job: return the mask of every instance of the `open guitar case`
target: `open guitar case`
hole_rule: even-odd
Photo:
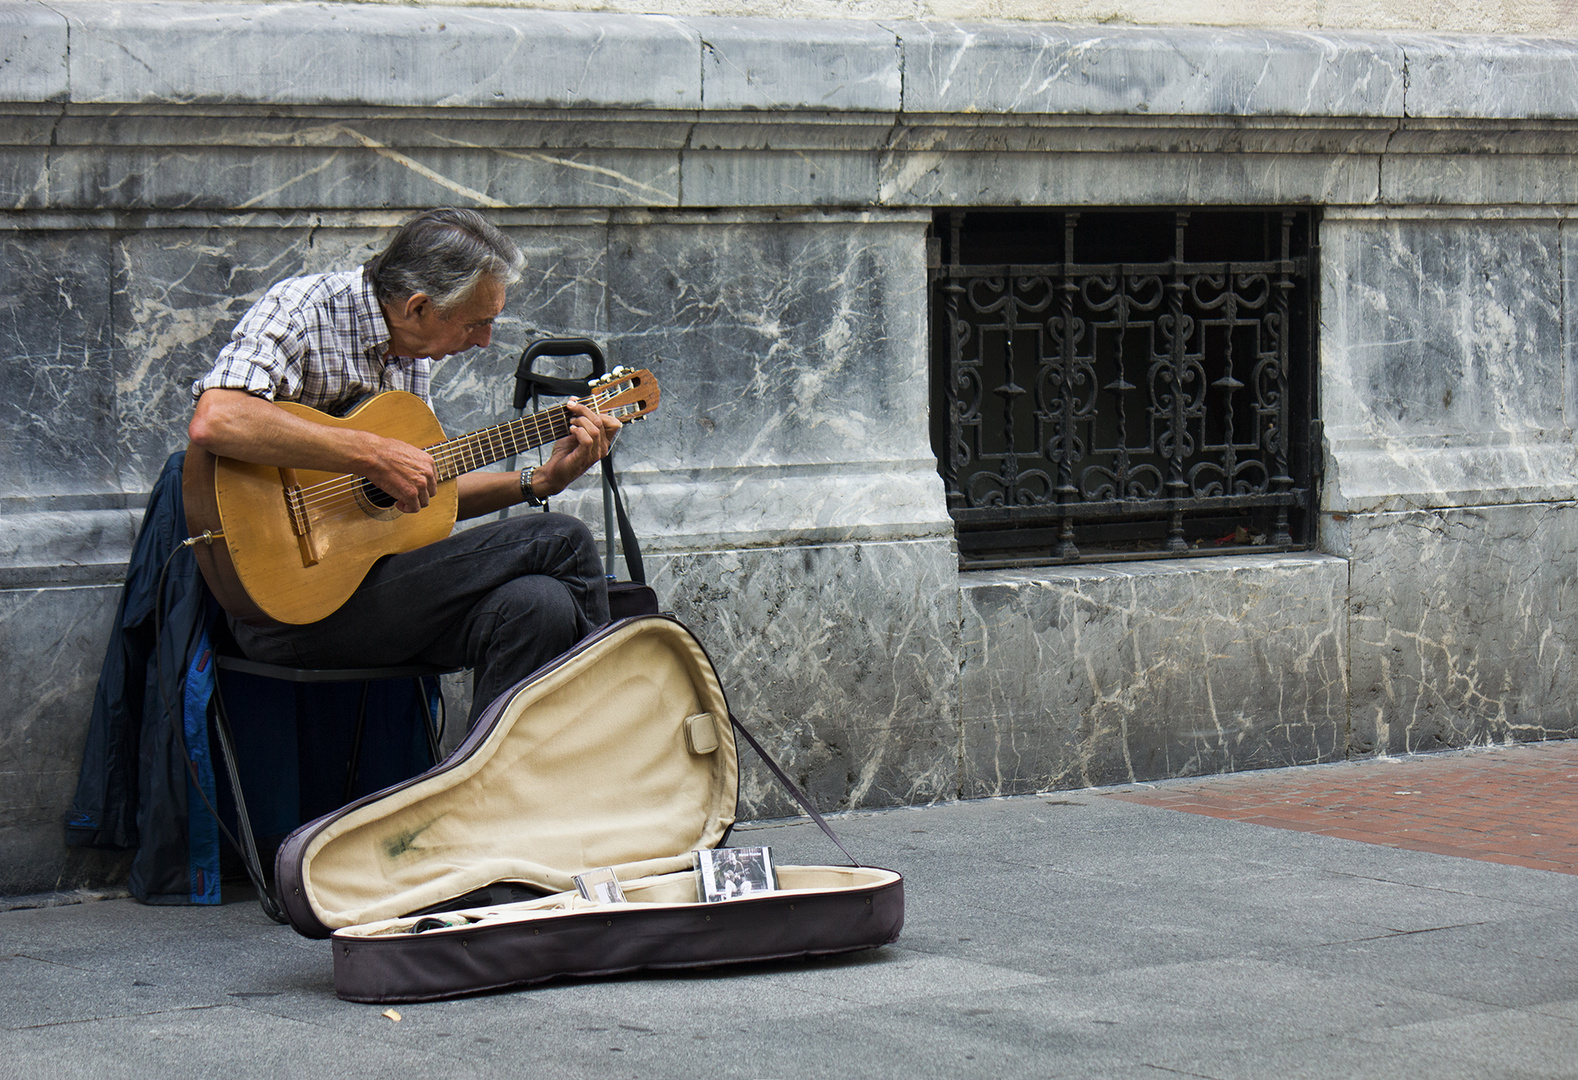
[[[279,900],[290,923],[305,936],[332,939],[335,992],[345,1000],[379,1003],[427,1001],[561,978],[835,954],[881,946],[897,939],[904,919],[902,875],[857,864],[801,791],[733,716],[711,659],[689,629],[669,615],[640,615],[612,622],[490,703],[456,750],[434,768],[304,825],[289,836],[275,857]],[[690,853],[727,844],[737,809],[739,774],[736,735],[748,742],[789,792],[847,858],[850,865],[777,865],[776,890],[703,903]],[[614,869],[626,900],[612,903],[584,899],[573,876],[602,867]],[[548,345],[582,353],[584,339]]]
[[[433,769],[311,822],[290,835],[277,853],[275,880],[290,924],[307,937],[331,937],[335,990],[345,1000],[382,1003],[422,1001],[537,983],[547,979],[832,954],[880,946],[896,940],[903,923],[903,880],[895,871],[857,865],[777,865],[777,891],[701,903],[690,851],[723,845],[735,820],[738,788],[737,734],[747,739],[835,843],[839,841],[798,790],[731,715],[715,668],[689,629],[661,614],[613,622],[493,701],[455,752]],[[627,902],[607,903],[583,899],[572,876],[602,866],[615,870]]]

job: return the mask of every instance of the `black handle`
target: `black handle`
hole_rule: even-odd
[[[587,381],[557,379],[536,375],[532,370],[533,363],[539,356],[555,356],[559,357],[587,355],[593,362],[592,378],[606,374],[606,361],[602,348],[589,338],[550,338],[532,342],[523,352],[517,367],[514,409],[518,412],[524,409],[535,385],[540,391],[555,395],[584,396],[589,390]]]

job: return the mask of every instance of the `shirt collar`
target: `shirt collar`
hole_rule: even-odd
[[[364,267],[359,273],[355,290],[354,319],[355,334],[362,353],[381,364],[398,364],[406,362],[405,358],[386,357],[391,335],[380,304]]]

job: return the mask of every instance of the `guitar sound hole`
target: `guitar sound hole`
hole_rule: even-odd
[[[394,497],[364,478],[360,483],[361,497],[374,507],[380,509],[387,509],[393,507],[396,501]]]

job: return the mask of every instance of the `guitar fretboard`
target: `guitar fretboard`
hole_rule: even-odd
[[[556,406],[526,417],[477,431],[427,448],[434,459],[439,481],[442,482],[564,437],[570,430],[570,414],[566,406]],[[598,412],[596,398],[580,402]]]

